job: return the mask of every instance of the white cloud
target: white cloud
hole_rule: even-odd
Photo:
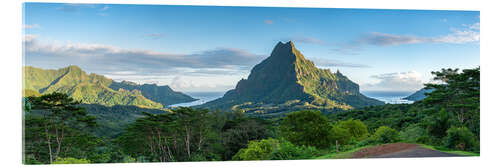
[[[476,42],[480,42],[480,23],[478,22],[471,25],[465,25],[464,24],[465,28],[459,29],[452,29],[450,33],[442,36],[426,37],[411,35],[402,35],[386,33],[376,32],[369,33],[364,35],[357,39],[346,43],[339,44],[337,48],[333,49],[333,50],[342,54],[359,54],[358,52],[362,50],[362,46],[366,45],[383,46],[391,46],[411,44],[430,43],[441,43],[462,44]]]
[[[474,30],[478,30],[479,32],[480,28],[480,22],[476,22],[478,23],[475,23],[469,26],[469,29]]]
[[[38,24],[27,24],[23,25],[23,28],[26,29],[33,29],[40,28],[40,25]]]
[[[415,71],[411,71],[407,72],[403,72],[389,73],[370,76],[380,81],[373,83],[369,83],[361,85],[361,86],[363,90],[382,91],[414,91],[418,90],[422,88],[424,83],[422,80],[422,75],[419,73]]]
[[[110,9],[108,8],[112,8],[108,6],[103,6],[105,7],[101,8],[101,11],[104,11]]]
[[[271,20],[264,20],[264,23],[267,24],[272,24],[275,23]]]

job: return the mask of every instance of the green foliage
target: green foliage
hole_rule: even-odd
[[[393,143],[399,141],[400,141],[399,132],[387,126],[380,126],[371,137],[377,143]]]
[[[279,141],[276,139],[268,138],[270,139],[263,139],[259,141],[250,141],[247,148],[242,149],[238,151],[236,155],[233,156],[233,160],[270,160],[272,157],[272,151],[276,149],[279,145]]]
[[[451,125],[450,115],[443,107],[438,114],[439,115],[435,115],[432,117],[425,117],[427,118],[423,120],[423,124],[428,127],[427,128],[430,134],[440,139],[446,135],[446,132]]]
[[[319,151],[315,147],[305,146],[297,146],[288,141],[282,140],[280,141],[276,139],[268,138],[270,139],[255,140],[250,142],[247,148],[240,149],[237,154],[233,156],[233,160],[282,160],[303,159],[307,159],[319,155]]]
[[[168,85],[160,86],[153,84],[146,84],[140,85],[132,82],[126,81],[120,82],[113,82],[108,86],[112,89],[116,91],[123,89],[130,91],[139,90],[144,97],[153,101],[161,103],[164,107],[172,104],[183,103],[189,102],[197,100],[187,95],[180,92],[177,92],[171,89]]]
[[[435,75],[434,79],[442,82],[442,84],[426,84],[426,88],[431,89],[435,89],[434,91],[428,94],[429,97],[423,100],[424,104],[431,106],[438,106],[451,113],[451,115],[458,125],[467,125],[477,137],[479,134],[479,116],[480,104],[479,106],[480,98],[480,67],[472,69],[464,69],[460,74],[457,69],[442,69],[441,71],[431,72]]]
[[[81,104],[80,106],[86,109],[89,115],[96,117],[96,121],[99,125],[91,132],[99,137],[116,138],[121,134],[124,133],[127,126],[135,122],[136,120],[145,116],[143,113],[157,114],[161,114],[168,113],[168,111],[157,109],[153,109],[141,108],[136,106],[132,106],[116,105],[111,107],[95,104]]]
[[[333,139],[331,133],[331,129],[332,125],[328,122],[327,118],[318,111],[304,110],[305,111],[294,112],[287,115],[283,120],[279,127],[280,133],[286,140],[291,142],[296,145],[314,146],[318,148],[327,148],[332,145]]]
[[[272,131],[274,128],[269,121],[247,117],[244,113],[240,113],[236,112],[228,115],[228,118],[224,125],[222,129],[222,144],[225,149],[223,152],[223,160],[228,160],[232,159],[233,155],[243,148],[247,147],[248,142],[254,140],[258,140],[267,138],[272,137]]]
[[[285,160],[304,159],[308,159],[319,155],[320,153],[315,147],[307,146],[297,146],[292,144],[291,142],[282,140],[284,141],[280,141],[280,143],[271,153],[271,159],[274,160]]]
[[[420,124],[412,124],[400,131],[400,136],[403,141],[411,143],[425,143],[427,142],[428,134],[426,129],[418,125]]]
[[[95,117],[88,115],[84,108],[78,107],[79,103],[65,94],[57,93],[52,93],[36,97],[32,96],[27,99],[31,105],[31,112],[24,112],[24,131],[25,155],[32,158],[41,163],[50,163],[62,156],[69,156],[77,158],[82,158],[96,150],[93,150],[103,142],[90,134],[88,130],[96,126]]]
[[[78,159],[70,157],[66,157],[68,158],[58,158],[55,162],[54,160],[53,164],[87,164],[91,163],[90,160],[84,159]]]
[[[349,130],[341,127],[337,125],[336,125],[331,128],[332,137],[333,141],[338,141],[338,143],[342,145],[347,144],[349,143],[352,137],[352,136]]]
[[[448,148],[453,149],[465,151],[478,151],[479,147],[474,135],[468,128],[464,127],[452,127],[446,131],[447,135],[444,139],[444,146]]]
[[[357,140],[359,141],[365,139],[368,135],[368,131],[367,127],[362,121],[358,120],[348,119],[350,120],[340,121],[336,125],[343,129],[347,130],[349,134]]]
[[[220,113],[211,113],[207,110],[200,109],[196,110],[184,107],[180,107],[167,114],[155,114],[143,113],[147,116],[139,119],[127,128],[125,133],[118,138],[117,142],[124,152],[133,157],[137,157],[138,161],[160,162],[175,161],[187,161],[212,159],[215,157],[205,152],[217,152],[218,141],[220,141],[220,130],[224,122],[220,120]]]

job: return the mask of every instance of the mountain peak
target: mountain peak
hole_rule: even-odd
[[[276,50],[277,49],[281,49],[290,50],[290,51],[294,49],[295,49],[295,47],[292,41],[287,41],[289,42],[284,43],[281,41],[279,41],[276,45],[274,49]]]
[[[291,41],[284,43],[280,41],[280,42],[277,43],[272,52],[270,57],[267,59],[270,59],[278,61],[284,63],[291,63],[295,62],[300,59],[300,60],[305,59],[303,55],[296,49],[294,43]]]
[[[257,107],[251,105],[264,104],[271,106],[278,107],[296,105],[302,107],[311,108],[331,109],[335,108],[348,109],[355,107],[362,107],[372,105],[382,104],[382,102],[366,97],[359,92],[359,85],[353,82],[338,72],[335,74],[327,70],[318,69],[312,61],[306,59],[298,49],[296,49],[292,41],[285,43],[280,41],[275,46],[270,56],[252,68],[251,72],[248,79],[243,79],[238,82],[235,89],[229,91],[220,99],[208,103],[204,105],[219,109],[230,108],[231,110]]]
[[[74,70],[81,70],[81,68],[76,65],[68,65],[70,66],[66,67],[67,69]]]

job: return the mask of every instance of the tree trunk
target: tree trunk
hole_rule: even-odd
[[[57,130],[57,127],[56,129],[56,133],[57,145],[58,143],[57,149],[55,155],[55,159],[56,161],[59,156],[60,151],[61,149],[64,136],[64,127],[62,127],[60,137]]]
[[[49,153],[49,161],[51,165],[53,161],[52,155],[51,142],[50,136],[48,130],[47,124],[45,123],[44,122],[44,126],[46,134],[47,141],[48,145]]]
[[[203,128],[200,126],[199,136],[200,134],[199,138],[198,149],[199,152],[201,149],[202,144],[203,140],[202,132]]]
[[[190,136],[189,127],[188,129],[187,125],[185,125],[186,135],[186,147],[187,153],[189,158],[191,158],[190,149]]]
[[[336,151],[338,154],[338,140],[336,140]]]

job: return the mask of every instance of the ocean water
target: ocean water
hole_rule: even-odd
[[[167,106],[170,107],[188,107],[193,106],[200,105],[205,103],[216,99],[221,97],[226,93],[224,92],[183,92],[186,94],[198,100],[192,102],[184,103],[180,103]]]
[[[400,92],[378,91],[363,91],[361,93],[368,97],[374,98],[383,102],[391,104],[410,104],[414,102],[412,101],[401,99],[408,96],[414,92]],[[185,92],[185,94],[187,94],[194,98],[199,99],[199,100],[191,102],[185,103],[180,103],[167,106],[169,107],[187,107],[199,105],[203,104],[210,101],[214,100],[223,96],[225,92]]]
[[[370,97],[384,102],[387,104],[410,104],[414,102],[409,100],[404,100],[403,98],[408,96],[415,92],[392,91],[362,91],[361,93],[368,97]]]

